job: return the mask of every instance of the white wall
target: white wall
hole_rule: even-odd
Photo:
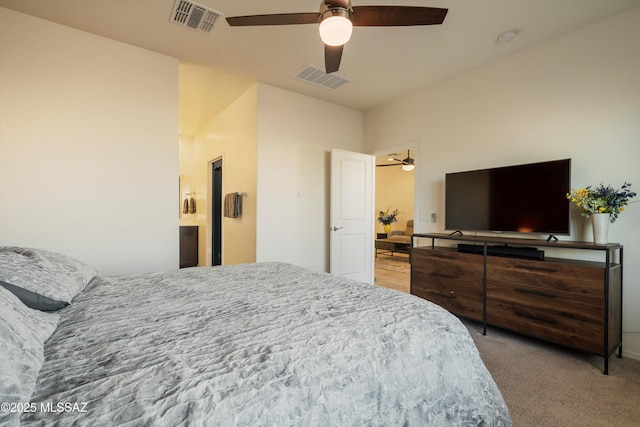
[[[178,268],[178,219],[176,202],[178,193],[178,61],[171,58],[9,10],[0,7],[0,244],[38,247],[64,253],[90,263],[104,275]]]
[[[179,226],[189,226],[198,225],[197,221],[197,217],[202,211],[206,212],[206,203],[203,199],[198,200],[198,195],[196,194],[196,187],[197,181],[195,177],[195,172],[194,145],[194,137],[181,134],[179,138],[179,170],[180,192],[180,197],[176,199],[177,207],[179,214]],[[183,213],[183,203],[185,199],[193,196],[196,201],[196,213]]]
[[[258,166],[257,261],[284,261],[318,271],[329,271],[329,236],[330,154],[331,148],[362,152],[363,113],[264,84],[258,84]]]
[[[370,152],[408,140],[420,140],[417,192],[421,194],[417,227],[418,232],[442,231],[444,207],[444,176],[446,172],[572,157],[572,185],[578,187],[606,182],[619,187],[626,179],[640,191],[640,48],[640,7],[623,14],[543,44],[368,112],[365,116],[365,144]],[[610,229],[610,241],[625,244],[623,339],[624,354],[640,359],[640,260],[640,203],[630,205]],[[585,219],[576,214],[572,222],[572,240],[588,240],[592,238]],[[437,212],[439,220],[435,225],[424,221],[430,212]],[[544,203],[523,189],[523,196],[535,203]]]

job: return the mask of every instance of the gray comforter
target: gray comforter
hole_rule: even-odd
[[[280,263],[267,263],[211,268],[194,268],[142,275],[95,278],[70,306],[60,311],[61,323],[45,346],[45,359],[32,400],[40,410],[22,415],[22,425],[67,425],[320,426],[448,426],[511,426],[507,408],[493,380],[486,369],[467,330],[459,320],[440,307],[413,296]]]

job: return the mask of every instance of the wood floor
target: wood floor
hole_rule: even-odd
[[[376,265],[374,275],[375,279],[374,283],[379,286],[399,290],[408,293],[410,292],[410,274],[381,268]]]

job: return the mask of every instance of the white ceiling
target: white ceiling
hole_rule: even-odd
[[[355,6],[375,5],[433,6],[450,9],[444,22],[440,26],[356,28],[349,43],[345,46],[339,73],[352,79],[351,83],[335,91],[295,79],[294,75],[309,63],[324,67],[323,48],[315,25],[231,27],[223,20],[219,21],[211,34],[206,34],[169,22],[175,0],[0,0],[1,6],[180,59],[180,127],[183,134],[191,135],[257,81],[263,82],[362,111],[385,103],[421,88],[465,72],[640,5],[639,0],[351,0]],[[321,0],[196,0],[200,4],[229,16],[317,11]],[[501,45],[495,41],[500,33],[514,28],[519,34],[511,43]]]

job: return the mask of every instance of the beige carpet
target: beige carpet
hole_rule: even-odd
[[[375,267],[398,272],[403,273],[410,273],[409,255],[400,253],[394,253],[394,255],[378,254],[375,260]]]
[[[603,358],[567,349],[513,334],[494,328],[489,328],[485,336],[481,335],[482,329],[480,324],[464,320],[471,333],[484,361],[501,391],[510,411],[515,426],[587,427],[591,426],[622,427],[640,426],[640,361],[612,356],[609,361],[609,375],[602,375]]]

